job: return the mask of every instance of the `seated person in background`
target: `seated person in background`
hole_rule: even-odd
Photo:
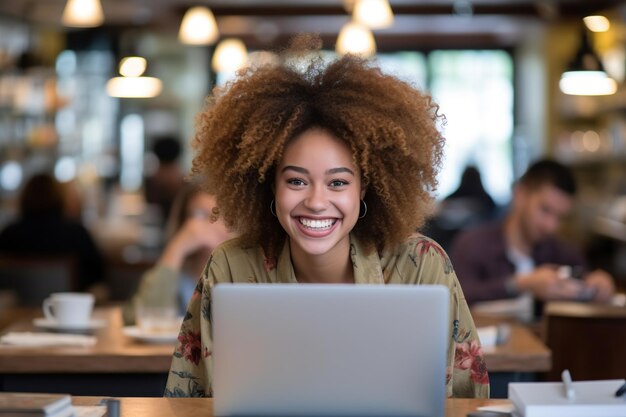
[[[152,147],[152,151],[158,160],[158,165],[155,171],[146,177],[144,183],[144,191],[146,202],[155,205],[159,208],[161,217],[164,223],[169,217],[170,210],[178,192],[184,184],[184,175],[179,165],[179,161],[181,153],[181,145],[178,139],[172,136],[161,136],[156,139]]]
[[[206,262],[214,248],[223,242],[236,236],[229,231],[221,219],[213,196],[204,192],[194,183],[188,183],[181,189],[174,202],[168,221],[166,245],[156,265],[143,275],[137,292],[123,308],[124,320],[127,324],[135,323],[135,310],[138,304],[153,307],[176,305],[182,315],[193,293]]]
[[[530,293],[537,301],[589,299],[600,302],[609,301],[614,293],[614,284],[610,275],[600,270],[588,272],[585,260],[581,252],[556,236],[561,223],[573,205],[576,186],[573,175],[568,168],[552,160],[542,160],[532,164],[515,186],[511,207],[503,221],[483,225],[464,232],[457,237],[453,243],[450,254],[453,264],[463,288],[468,303],[517,297],[524,293]],[[572,271],[581,271],[582,279],[565,279]]]
[[[75,263],[78,280],[76,290],[94,292],[98,301],[106,297],[103,280],[105,264],[102,254],[88,231],[78,220],[68,218],[65,203],[66,199],[63,187],[54,177],[46,173],[41,173],[33,176],[27,181],[19,196],[19,218],[5,227],[0,233],[0,253],[28,257],[53,257],[57,256],[71,258]]]
[[[430,96],[381,71],[370,62],[348,54],[328,64],[320,59],[294,64],[287,52],[280,64],[249,69],[225,89],[216,89],[199,117],[194,144],[197,153],[193,161],[193,172],[205,178],[207,190],[214,193],[227,223],[242,235],[219,246],[211,255],[182,324],[164,396],[212,396],[211,287],[229,282],[262,283],[387,285],[442,285],[449,289],[449,310],[446,389],[449,397],[486,397],[489,391],[487,371],[472,318],[447,255],[432,239],[412,233],[421,225],[433,202],[430,192],[434,187],[445,141],[437,128],[441,118]],[[322,46],[317,39],[300,37],[290,51],[303,58],[312,47]]]
[[[456,235],[462,231],[493,219],[496,213],[496,203],[483,187],[480,171],[474,166],[466,166],[462,174],[460,183],[456,190],[444,198],[438,205],[437,211],[434,216],[429,219],[426,226],[422,229],[425,234],[434,239],[446,250],[450,250],[450,245]]]
[[[462,200],[467,202],[472,206],[474,217],[478,221],[489,218],[496,207],[495,202],[485,189],[483,185],[480,172],[477,167],[470,165],[464,169],[461,178],[460,183],[456,190],[443,199],[444,202],[449,202],[457,200]]]

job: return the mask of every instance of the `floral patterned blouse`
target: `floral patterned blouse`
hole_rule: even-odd
[[[448,397],[489,397],[488,375],[474,323],[451,263],[443,249],[431,239],[417,234],[393,251],[380,255],[375,251],[366,255],[361,244],[351,235],[351,256],[356,284],[393,284],[424,285],[441,284],[449,288],[450,296],[448,363],[446,375],[447,393]],[[290,257],[289,246],[287,242],[277,260],[264,257],[262,248],[244,248],[239,239],[234,239],[216,248],[208,262],[202,277],[190,302],[178,338],[164,395],[168,397],[200,397],[212,395],[211,320],[211,287],[221,282],[278,283],[297,283]]]

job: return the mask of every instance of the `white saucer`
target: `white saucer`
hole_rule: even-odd
[[[175,332],[160,333],[150,332],[146,332],[137,326],[128,326],[123,328],[123,332],[125,335],[142,342],[151,343],[171,343],[176,342],[179,334],[178,328]]]
[[[60,331],[79,332],[83,332],[90,331],[104,327],[107,323],[107,321],[103,319],[90,319],[89,323],[81,324],[61,324],[56,321],[45,318],[33,318],[33,324],[37,327],[49,330]]]

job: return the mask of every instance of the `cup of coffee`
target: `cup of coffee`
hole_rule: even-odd
[[[93,295],[89,293],[69,292],[62,292],[58,293],[53,293],[43,301],[43,312],[46,318],[61,325],[70,326],[83,326],[89,324],[95,300]]]

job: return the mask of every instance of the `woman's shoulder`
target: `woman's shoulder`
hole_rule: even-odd
[[[213,257],[216,258],[222,257],[228,259],[245,259],[249,258],[254,259],[262,259],[262,254],[263,252],[260,246],[248,244],[239,237],[235,237],[222,243],[215,248],[213,252]]]
[[[222,243],[213,250],[209,264],[221,271],[220,274],[229,276],[226,280],[250,282],[256,282],[265,274],[264,269],[264,262],[263,249],[257,245],[251,245],[237,237]]]
[[[405,254],[422,255],[428,254],[433,255],[438,255],[444,257],[448,257],[445,251],[436,241],[429,237],[420,233],[413,234],[397,246],[393,252],[397,255]]]
[[[388,270],[392,269],[398,271],[405,282],[425,283],[434,283],[441,280],[441,278],[453,273],[453,268],[450,260],[446,252],[436,241],[422,234],[414,234],[408,238],[392,250],[382,257],[383,265],[383,269]]]

